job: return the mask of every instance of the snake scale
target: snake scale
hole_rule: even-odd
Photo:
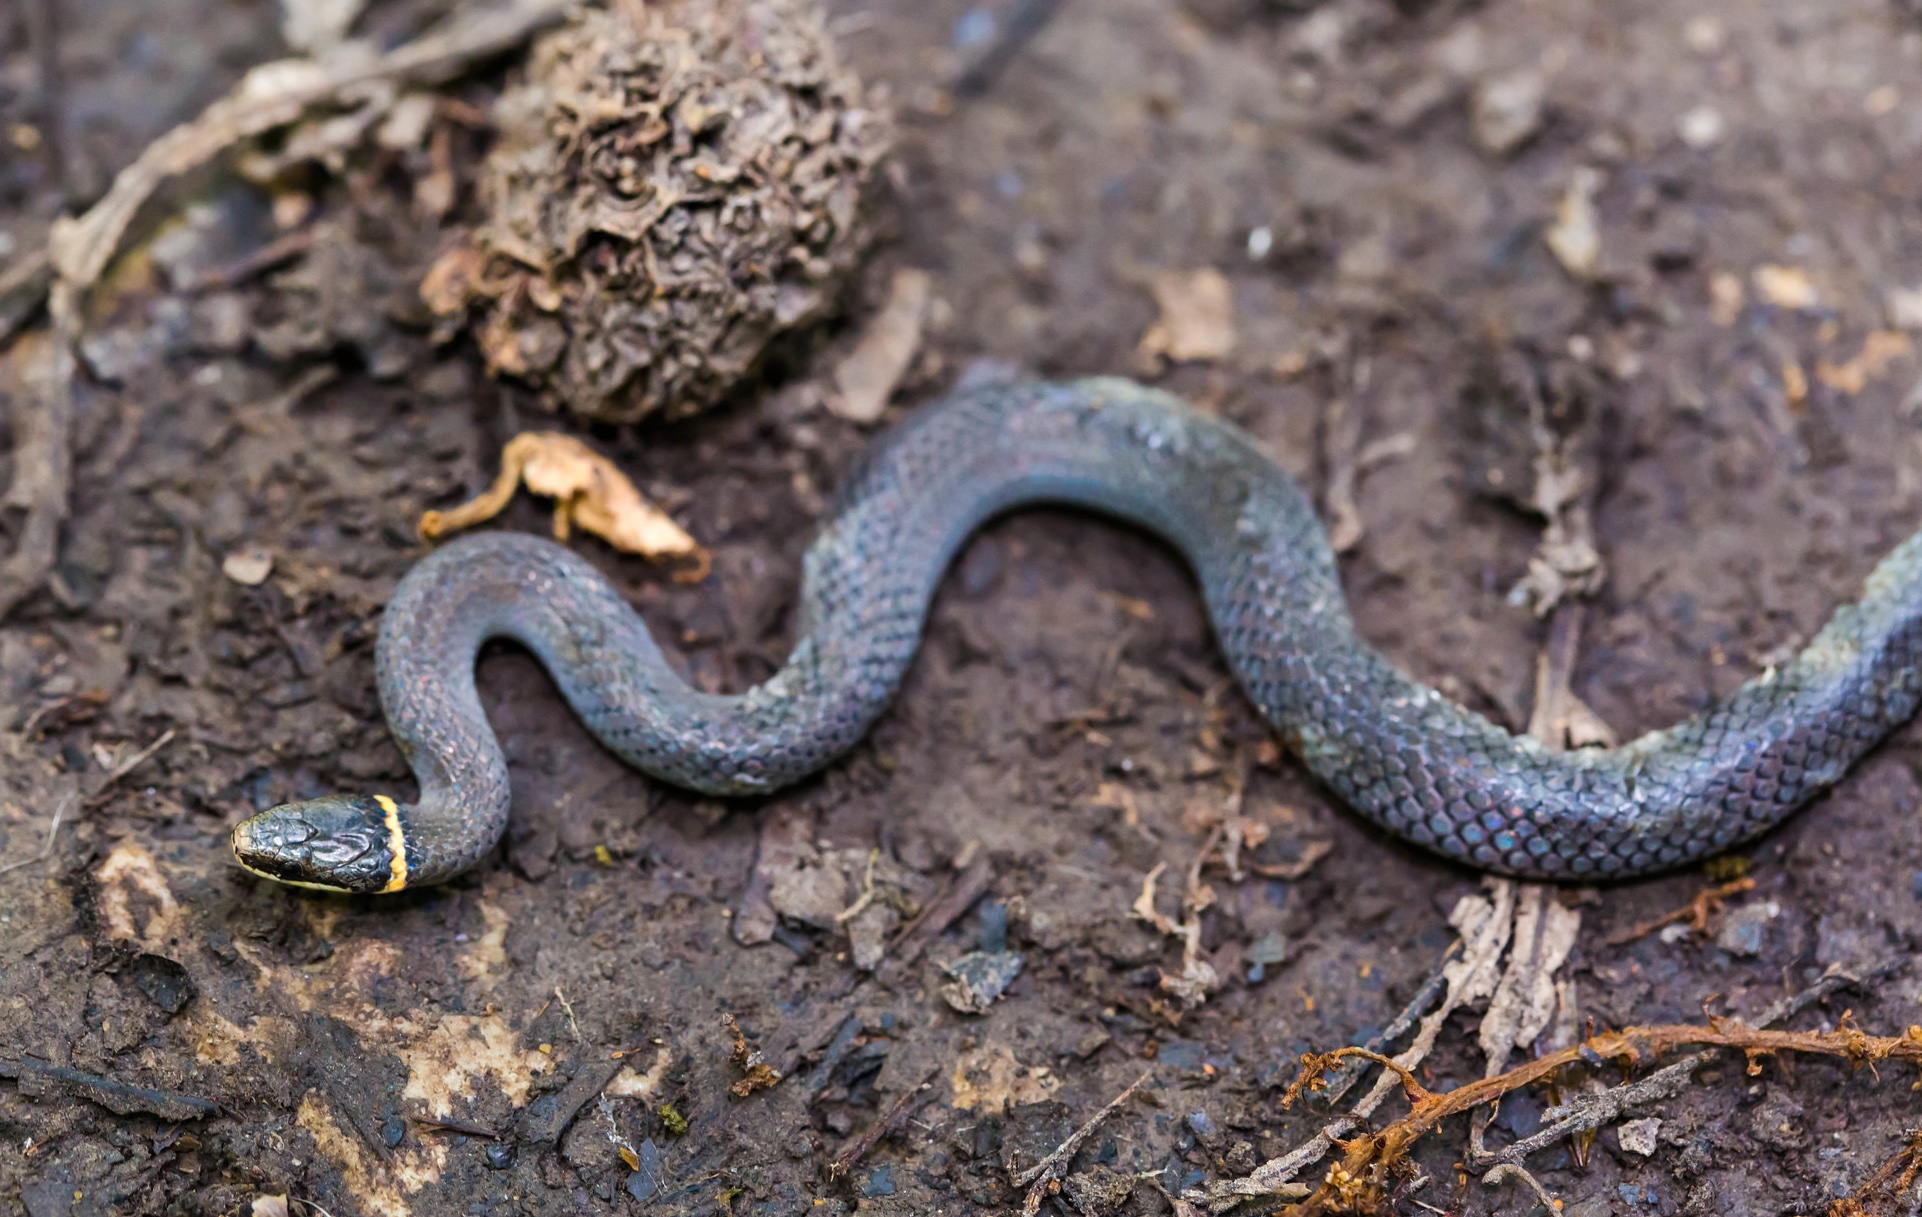
[[[935,587],[958,548],[983,521],[1025,504],[1064,503],[1122,518],[1166,539],[1191,563],[1223,654],[1252,702],[1307,767],[1356,811],[1410,842],[1485,870],[1544,879],[1626,877],[1674,867],[1754,837],[1812,798],[1915,710],[1922,692],[1922,532],[1900,545],[1796,658],[1751,680],[1711,710],[1613,749],[1557,752],[1511,734],[1402,673],[1357,634],[1313,503],[1243,432],[1165,394],[1116,379],[998,385],[958,393],[913,415],[878,442],[853,471],[805,560],[795,645],[782,669],[742,695],[703,694],[682,681],[620,593],[582,558],[545,539],[496,532],[457,540],[420,561],[398,586],[381,622],[375,660],[385,717],[421,788],[417,802],[349,795],[278,806],[239,825],[232,844],[244,867],[283,882],[372,893],[440,882],[475,865],[499,840],[509,815],[509,768],[478,700],[474,665],[483,642],[499,636],[519,641],[539,657],[587,728],[622,760],[666,782],[719,796],[771,791],[822,768],[857,742],[889,703],[914,655]]]

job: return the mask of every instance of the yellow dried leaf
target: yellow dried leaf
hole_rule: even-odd
[[[1869,380],[1880,375],[1891,362],[1910,353],[1912,344],[1906,335],[1897,331],[1882,330],[1869,333],[1859,354],[1839,365],[1821,361],[1817,364],[1817,377],[1826,386],[1840,393],[1855,394],[1862,392]]]
[[[698,582],[706,577],[711,562],[708,553],[662,510],[647,501],[618,467],[574,437],[555,432],[530,432],[518,435],[503,448],[500,473],[492,486],[472,501],[444,512],[425,511],[418,526],[421,537],[431,541],[491,518],[505,508],[520,483],[533,493],[555,499],[554,532],[557,539],[566,540],[574,526],[603,538],[618,549],[654,560],[686,560],[693,566],[675,577],[677,581]]]

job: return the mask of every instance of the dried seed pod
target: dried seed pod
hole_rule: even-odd
[[[422,295],[445,318],[479,308],[477,335],[491,370],[530,382],[559,404],[598,422],[689,416],[719,401],[752,371],[773,338],[824,316],[869,240],[863,202],[893,132],[885,109],[837,59],[815,6],[803,0],[632,0],[584,12],[536,46],[524,82],[505,93],[496,107],[501,136],[482,173],[486,221],[429,272]]]

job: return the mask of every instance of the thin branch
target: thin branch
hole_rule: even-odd
[[[1015,1176],[1014,1184],[1029,1187],[1023,1210],[1024,1217],[1036,1217],[1046,1196],[1058,1189],[1058,1184],[1079,1149],[1098,1127],[1139,1090],[1153,1075],[1145,1073],[1105,1106],[1042,1161]]]
[[[64,815],[74,796],[70,792],[57,806],[45,840],[39,853],[29,858],[19,860],[0,867],[0,875],[4,875],[39,863],[52,856],[57,834],[62,822]]]
[[[150,744],[132,756],[122,761],[105,777],[100,786],[86,801],[86,807],[93,808],[106,801],[114,788],[122,779],[137,769],[175,738],[177,729],[169,728]]]

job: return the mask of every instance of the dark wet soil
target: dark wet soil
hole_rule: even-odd
[[[328,790],[407,790],[373,696],[371,629],[385,596],[419,553],[414,518],[481,488],[505,439],[550,420],[523,390],[486,380],[470,344],[433,345],[412,286],[446,234],[409,208],[410,155],[368,153],[316,183],[308,258],[223,290],[169,290],[195,258],[224,265],[275,236],[268,200],[218,174],[170,201],[190,221],[118,273],[85,348],[75,509],[52,585],[0,625],[0,867],[0,958],[0,1213],[235,1213],[281,1193],[330,1213],[990,1213],[1019,1207],[1011,1178],[1144,1072],[1151,1081],[1082,1151],[1076,1176],[1122,1180],[1114,1213],[1169,1212],[1161,1191],[1241,1174],[1318,1129],[1326,1113],[1278,1104],[1299,1053],[1365,1040],[1413,994],[1452,940],[1446,913],[1478,878],[1369,831],[1286,764],[1258,763],[1264,733],[1229,685],[1184,568],[1156,543],[1086,518],[1038,512],[991,527],[950,576],[900,704],[853,757],[804,788],[749,807],[699,802],[624,771],[580,731],[532,660],[507,650],[482,662],[483,694],[513,762],[516,825],[501,856],[449,887],[380,901],[308,897],[255,881],[229,864],[226,830],[259,807]],[[985,359],[1033,372],[1150,376],[1247,426],[1314,488],[1329,478],[1328,401],[1346,400],[1362,443],[1412,436],[1360,476],[1361,540],[1343,570],[1363,630],[1410,670],[1520,730],[1547,627],[1509,598],[1541,536],[1520,509],[1486,368],[1517,359],[1580,401],[1582,462],[1607,579],[1588,607],[1573,689],[1622,737],[1697,710],[1807,637],[1922,514],[1916,360],[1849,365],[1873,332],[1916,319],[1892,294],[1922,283],[1922,26],[1888,0],[1658,2],[1079,0],[972,95],[946,89],[1011,4],[836,2],[833,17],[846,58],[892,90],[904,128],[884,245],[856,297],[878,302],[895,266],[931,269],[941,305],[899,410]],[[1894,972],[1802,1018],[1896,1034],[1917,1018],[1922,917],[1917,728],[1907,728],[1821,803],[1745,851],[1756,886],[1694,933],[1605,941],[1690,899],[1699,872],[1558,895],[1584,918],[1567,974],[1595,1027],[1753,1013],[1835,964]],[[782,654],[800,555],[827,494],[868,438],[821,405],[860,308],[722,414],[683,426],[591,435],[715,552],[715,576],[694,588],[584,541],[701,684],[741,688]],[[1868,1179],[1917,1121],[1910,1077],[1822,1060],[1727,1060],[1665,1103],[1652,1157],[1624,1150],[1615,1132],[1531,1160],[1568,1215],[1820,1213]],[[251,0],[81,1],[61,8],[61,90],[46,96],[25,3],[0,13],[0,264],[38,249],[50,219],[278,47],[276,7]],[[926,901],[985,860],[993,892],[917,957],[861,973],[838,932],[787,919],[758,947],[736,942],[763,831],[784,823],[821,859],[880,858]],[[1202,946],[1225,985],[1185,1013],[1156,987],[1181,953],[1128,914],[1146,873],[1183,874],[1244,765],[1244,811],[1272,829],[1256,858],[1279,866],[1322,839],[1333,848],[1299,880],[1214,875]],[[1168,368],[1140,353],[1157,272],[1211,268],[1232,282],[1238,338],[1226,358]],[[1397,1211],[1521,1212],[1531,1200],[1458,1174],[1467,1126],[1450,1121],[1415,1156],[1433,1182]],[[940,967],[993,938],[1001,911],[1025,968],[985,1016],[953,1011]],[[1599,173],[1593,276],[1571,276],[1543,240],[1580,169]],[[1473,1020],[1458,1016],[1422,1076],[1436,1090],[1480,1076]],[[726,1014],[787,1081],[740,1099]],[[1530,1093],[1504,1106],[1494,1137],[1531,1132],[1547,1100]],[[261,550],[274,568],[257,587],[222,574],[229,555]],[[403,37],[428,10],[378,3],[366,20]],[[0,360],[0,394],[24,411],[17,358]],[[469,173],[485,135],[462,129],[455,163]],[[543,509],[522,503],[503,526],[542,530]],[[483,106],[501,82],[483,75],[456,90]],[[1539,115],[1503,106],[1537,83]]]

